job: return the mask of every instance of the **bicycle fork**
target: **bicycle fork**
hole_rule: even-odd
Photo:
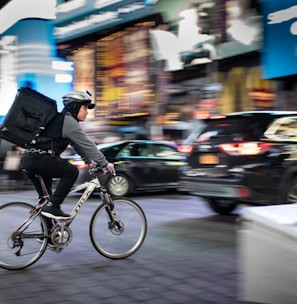
[[[108,227],[114,235],[115,234],[121,234],[124,230],[124,225],[118,218],[116,214],[114,209],[114,205],[112,202],[110,195],[106,193],[104,193],[103,196],[103,201],[107,204],[105,208],[106,211],[109,219],[108,226]]]

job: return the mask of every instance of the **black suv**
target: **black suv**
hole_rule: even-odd
[[[230,114],[205,120],[206,125],[192,145],[192,152],[187,156],[188,166],[180,169],[180,191],[187,192],[204,198],[215,212],[226,215],[232,212],[240,202],[252,205],[269,205],[291,203],[297,202],[297,112],[273,111],[250,111]]]

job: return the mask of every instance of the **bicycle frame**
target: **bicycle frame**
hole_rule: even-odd
[[[88,199],[95,189],[100,189],[101,185],[99,180],[97,176],[92,178],[92,180],[88,182],[84,182],[83,184],[77,186],[73,189],[71,190],[69,194],[75,193],[84,190],[83,194],[81,196],[70,213],[71,219],[67,221],[69,225],[76,216],[78,212],[83,205]],[[103,199],[103,197],[101,191],[99,191],[100,193],[101,199]]]
[[[69,192],[69,194],[78,192],[84,189],[83,193],[75,205],[70,214],[70,219],[66,220],[60,220],[59,222],[63,224],[63,226],[69,226],[73,220],[76,216],[78,212],[83,205],[88,199],[92,193],[96,190],[99,192],[100,196],[102,202],[107,202],[111,207],[110,211],[110,215],[111,219],[116,220],[117,219],[113,212],[113,205],[109,195],[106,189],[102,186],[96,173],[100,169],[97,167],[93,168],[89,168],[89,173],[92,177],[91,181],[85,182],[82,184],[77,186]],[[38,178],[44,193],[43,197],[44,201],[40,206],[42,208],[44,204],[48,201],[49,197],[48,191],[45,185],[44,181],[42,177],[38,175],[35,176]],[[41,209],[40,208],[37,215],[40,213]]]
[[[72,233],[69,227],[83,205],[88,199],[95,190],[97,190],[100,196],[102,203],[107,203],[107,206],[105,208],[108,215],[110,221],[109,224],[109,228],[112,229],[116,228],[120,232],[122,229],[121,224],[118,219],[116,214],[114,211],[114,206],[111,198],[107,191],[101,184],[97,175],[95,174],[96,170],[91,168],[89,172],[92,177],[91,181],[85,182],[82,184],[77,186],[69,192],[69,194],[78,192],[84,189],[83,193],[73,208],[70,214],[70,219],[66,220],[62,220],[56,221],[59,223],[56,229],[58,229],[61,233],[61,235],[64,235],[64,231],[66,230],[70,236],[69,244],[72,238]],[[55,226],[53,230],[55,232]],[[63,248],[63,246],[60,247]]]

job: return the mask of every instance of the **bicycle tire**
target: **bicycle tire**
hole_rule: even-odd
[[[16,270],[23,269],[33,264],[39,260],[46,250],[48,240],[46,235],[48,230],[47,224],[44,218],[39,214],[32,215],[32,211],[34,211],[34,207],[28,203],[20,202],[11,202],[0,206],[0,267],[10,270]],[[31,221],[21,234],[17,233],[22,225],[28,221]]]
[[[109,227],[109,218],[106,209],[107,203],[101,204],[95,211],[91,219],[89,232],[90,234],[91,241],[95,249],[102,255],[111,259],[123,259],[128,257],[135,253],[141,246],[145,238],[147,231],[147,222],[146,217],[141,207],[133,200],[126,198],[116,198],[112,200],[114,207],[114,212],[124,228],[122,231],[115,231]]]

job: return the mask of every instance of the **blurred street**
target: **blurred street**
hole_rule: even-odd
[[[71,226],[74,236],[72,243],[59,254],[49,250],[44,255],[38,262],[25,270],[11,271],[0,269],[0,304],[63,303],[146,303],[160,304],[177,303],[224,303],[228,304],[245,303],[239,300],[239,277],[236,235],[236,215],[226,217],[213,214],[202,201],[195,197],[178,194],[155,194],[146,196],[135,196],[131,197],[141,205],[146,213],[148,224],[148,233],[142,248],[134,255],[128,259],[115,261],[107,259],[97,253],[90,242],[88,231],[90,217],[98,205],[96,196],[85,204]],[[11,201],[23,201],[35,203],[35,191],[15,192],[1,191],[0,204]],[[70,196],[64,204],[63,208],[66,212],[71,210],[77,196]]]

